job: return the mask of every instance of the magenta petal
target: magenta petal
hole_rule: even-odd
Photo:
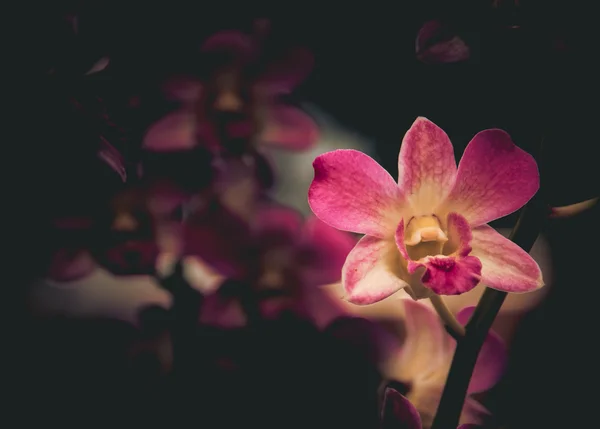
[[[448,232],[447,235],[449,239],[447,245],[456,246],[456,250],[453,252],[458,254],[458,256],[466,256],[472,251],[470,244],[472,240],[472,232],[468,221],[462,216],[456,213],[450,213],[447,217],[447,228]]]
[[[303,150],[312,147],[317,141],[320,135],[318,126],[311,117],[299,109],[291,106],[280,105],[276,105],[269,108],[264,129],[258,139],[263,143],[283,147],[292,150]]]
[[[305,222],[304,231],[303,244],[309,247],[313,250],[316,259],[315,264],[318,269],[315,278],[311,279],[314,284],[319,285],[331,284],[340,280],[343,266],[349,254],[356,244],[356,239],[346,232],[338,230],[326,224],[315,217],[311,217]]]
[[[256,45],[251,37],[239,31],[233,30],[223,30],[212,35],[201,45],[201,51],[205,53],[222,52],[226,52],[241,59],[249,59],[253,57],[257,54],[257,50]]]
[[[410,401],[394,389],[387,387],[384,393],[384,402],[382,412],[382,429],[395,429],[399,428],[414,429],[421,429],[422,425],[420,416],[417,410]]]
[[[248,275],[248,265],[253,256],[250,252],[254,241],[244,221],[229,211],[222,208],[208,211],[198,219],[192,219],[184,223],[182,234],[185,240],[183,254],[187,256],[197,256],[219,273],[230,278],[243,278]]]
[[[487,286],[498,290],[515,293],[527,292],[538,289],[544,285],[541,271],[539,266],[531,256],[517,245],[509,240],[487,225],[482,225],[472,230],[473,237],[471,254],[481,260],[483,266],[481,282]]]
[[[472,290],[479,282],[481,270],[481,263],[476,257],[470,256],[463,257],[441,256],[432,256],[426,258],[424,262],[420,263],[414,262],[409,262],[408,267],[409,272],[413,273],[421,266],[425,266],[425,272],[421,278],[421,282],[435,293],[439,295],[458,295]]]
[[[395,242],[401,255],[407,261],[412,260],[408,254],[407,248],[405,244],[405,224],[404,219],[400,219],[396,229],[395,236]]]
[[[277,232],[284,233],[294,237],[299,235],[302,229],[303,221],[302,215],[293,209],[281,206],[272,206],[270,207],[262,208],[258,213],[255,220],[255,227],[260,233]]]
[[[505,371],[508,357],[505,344],[501,337],[492,331],[489,331],[486,339],[479,354],[469,386],[468,393],[476,393],[486,391],[498,383]],[[475,306],[463,308],[457,315],[457,319],[463,326],[467,324],[474,311]]]
[[[468,423],[470,424],[464,424],[459,426],[457,429],[477,429],[482,427],[475,424],[472,424]]]
[[[398,164],[399,170],[398,184],[410,202],[415,215],[430,215],[442,203],[452,187],[456,173],[456,164],[452,145],[450,139],[444,131],[432,122],[425,118],[419,117],[415,121],[404,137],[400,151]]]
[[[147,131],[142,143],[142,147],[147,150],[159,152],[192,149],[195,145],[195,127],[193,114],[189,111],[182,109],[168,115],[153,124]]]
[[[314,67],[314,57],[311,51],[304,48],[299,47],[288,50],[283,58],[274,61],[267,65],[266,69],[259,79],[260,83],[265,86],[268,92],[273,95],[285,94],[290,92],[308,76]]]
[[[539,174],[536,162],[532,156],[515,145],[507,133],[498,129],[490,129],[478,133],[469,143],[460,162],[454,187],[448,198],[448,210],[460,213],[467,218],[472,226],[478,226],[507,215],[519,209],[532,198],[539,188]]]
[[[416,48],[417,58],[421,61],[427,64],[436,64],[453,63],[466,60],[470,57],[470,50],[464,41],[449,28],[437,20],[432,20],[425,23],[421,28],[418,33],[416,41]]]
[[[338,229],[380,237],[389,237],[393,235],[404,204],[404,198],[392,177],[377,162],[367,155],[358,151],[345,149],[328,152],[317,157],[313,163],[315,176],[308,192],[308,201],[312,210],[322,221]]]
[[[461,421],[470,422],[465,426],[475,428],[484,428],[484,422],[488,419],[491,414],[491,412],[479,402],[469,397],[467,397],[464,404],[461,415]]]
[[[367,235],[360,240],[348,256],[342,270],[342,283],[347,294],[346,299],[353,304],[366,305],[381,301],[408,285],[397,276],[401,269],[398,251],[393,241],[383,240]]]
[[[163,91],[168,99],[185,103],[192,103],[200,98],[202,89],[202,83],[194,77],[186,76],[178,76],[170,79],[163,85]]]

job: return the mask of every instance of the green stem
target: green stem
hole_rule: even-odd
[[[445,325],[450,334],[456,339],[464,337],[465,333],[465,328],[461,325],[447,306],[441,296],[435,294],[430,297],[430,300],[434,308]]]
[[[479,302],[471,318],[465,328],[465,336],[457,341],[457,345],[448,376],[433,424],[431,429],[456,429],[458,425],[460,416],[466,396],[469,383],[481,348],[487,336],[489,330],[508,293],[487,288]],[[547,218],[547,209],[544,205],[539,191],[522,211],[520,216],[509,238],[526,251],[530,251],[537,238],[544,222],[540,220]]]

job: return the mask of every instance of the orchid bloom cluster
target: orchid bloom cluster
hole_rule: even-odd
[[[532,156],[515,145],[507,133],[498,129],[482,130],[471,139],[457,167],[454,148],[446,132],[426,118],[418,117],[405,134],[399,152],[397,181],[368,154],[344,148],[316,156],[308,200],[314,215],[307,218],[269,198],[267,189],[274,174],[266,157],[260,153],[260,145],[274,145],[297,152],[317,145],[320,131],[311,117],[285,99],[308,75],[314,65],[311,52],[297,47],[273,56],[264,22],[252,32],[221,31],[205,39],[197,54],[205,69],[169,77],[160,87],[165,100],[176,101],[178,108],[155,121],[148,120],[136,144],[126,139],[103,97],[95,97],[91,110],[80,93],[71,99],[79,118],[101,116],[105,123],[92,147],[93,159],[109,170],[114,191],[99,211],[89,210],[89,218],[62,213],[51,218],[52,228],[68,235],[51,256],[52,266],[35,292],[38,306],[47,305],[48,285],[61,290],[50,312],[80,316],[95,315],[110,316],[137,325],[142,308],[154,305],[170,309],[178,295],[161,287],[179,262],[184,266],[182,281],[204,298],[195,321],[229,328],[250,324],[227,298],[227,282],[235,282],[256,299],[261,319],[276,319],[287,309],[307,317],[322,329],[338,316],[348,316],[346,302],[365,307],[384,301],[402,290],[407,296],[393,303],[403,309],[406,337],[378,363],[379,371],[391,380],[409,387],[402,393],[387,386],[380,416],[382,427],[431,428],[458,343],[443,327],[450,321],[464,328],[475,310],[471,305],[454,315],[443,312],[443,296],[465,294],[480,285],[503,292],[518,294],[537,290],[545,285],[539,265],[528,253],[487,224],[521,209],[536,193],[541,185],[537,164]],[[471,395],[487,391],[499,381],[507,364],[505,345],[495,332],[487,333],[463,403],[460,429],[469,429],[484,423],[489,411]],[[433,62],[431,34],[441,30],[439,24],[427,24],[420,33],[417,44],[423,60]],[[458,37],[443,43],[450,51],[441,62],[466,60],[470,51]],[[554,217],[569,216],[590,206],[595,200],[551,211]],[[319,288],[342,283],[346,303]],[[102,59],[87,74],[111,74],[108,59]],[[76,33],[78,20],[71,18]]]

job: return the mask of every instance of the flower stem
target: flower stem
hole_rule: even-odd
[[[183,264],[181,260],[178,260],[171,275],[167,278],[161,279],[161,286],[171,293],[173,297],[173,304],[170,310],[171,316],[170,327],[173,352],[173,372],[181,377],[185,377],[189,369],[193,367],[196,361],[194,352],[196,343],[197,322],[199,317],[199,310],[203,300],[203,296],[188,284],[183,274]]]
[[[438,409],[431,429],[454,429],[458,426],[459,420],[466,396],[469,383],[481,348],[487,336],[489,330],[508,293],[487,288],[465,328],[465,336],[457,341],[457,345]],[[538,192],[522,211],[518,220],[509,238],[526,251],[530,251],[537,238],[544,223],[542,220],[547,219],[547,208],[543,203],[540,193]]]
[[[430,297],[430,300],[434,308],[442,320],[446,325],[452,336],[457,340],[465,336],[465,329],[458,321],[447,306],[442,297],[436,294],[435,294]]]

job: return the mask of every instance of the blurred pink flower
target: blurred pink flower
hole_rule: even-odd
[[[430,427],[439,403],[457,342],[448,334],[435,311],[428,305],[410,300],[403,300],[406,317],[406,338],[400,353],[400,357],[389,362],[390,366],[387,371],[393,378],[409,386],[407,397],[420,413],[424,427]],[[506,367],[507,355],[504,343],[496,333],[490,331],[478,358],[468,390],[468,395],[487,391],[501,379]],[[460,422],[481,424],[484,416],[490,412],[472,398],[466,398]],[[457,319],[463,326],[468,321],[475,307],[466,307],[458,314]]]
[[[231,30],[218,32],[207,39],[201,47],[202,54],[208,57],[219,55],[228,59],[210,72],[214,74],[205,80],[190,76],[180,76],[169,81],[164,89],[168,97],[181,103],[181,108],[160,120],[149,128],[143,142],[144,148],[155,151],[168,151],[193,147],[199,141],[213,150],[220,151],[222,142],[219,133],[224,131],[229,138],[243,142],[254,139],[261,144],[277,145],[292,150],[301,150],[310,147],[316,142],[319,133],[316,124],[307,114],[281,101],[280,97],[289,93],[307,77],[313,66],[313,56],[308,50],[301,48],[290,49],[282,58],[266,58],[260,38],[239,31]],[[215,114],[225,117],[225,130],[219,131]]]
[[[390,387],[385,387],[383,406],[381,411],[382,429],[404,428],[409,429],[421,429],[422,427],[420,415],[412,403],[398,391]]]
[[[469,47],[465,42],[452,28],[438,20],[430,20],[425,23],[418,32],[416,40],[416,50],[417,58],[422,62],[428,64],[436,64],[455,63],[469,59],[471,53]]]
[[[173,253],[179,250],[178,237],[180,233],[182,220],[180,216],[181,205],[189,198],[189,194],[178,185],[168,180],[157,179],[125,188],[110,200],[109,209],[104,220],[99,226],[100,233],[93,248],[94,257],[102,266],[116,275],[151,274],[155,272],[158,257],[163,252]]]
[[[318,286],[339,281],[341,274],[341,268],[355,241],[350,235],[332,228],[313,217],[305,221],[300,214],[293,210],[282,206],[267,205],[260,208],[257,213],[250,222],[246,222],[225,209],[216,207],[206,211],[199,217],[186,222],[182,236],[186,243],[184,254],[197,256],[214,267],[225,276],[242,280],[252,277],[254,281],[267,284],[280,285],[288,280],[286,273],[295,272],[302,283]]]
[[[313,319],[320,326],[343,313],[333,299],[319,292],[318,286],[335,282],[340,280],[342,264],[355,243],[355,239],[350,235],[332,228],[313,217],[304,221],[300,214],[286,207],[269,205],[261,207],[250,222],[246,222],[222,207],[214,207],[185,222],[182,235],[184,256],[196,258],[224,279],[228,278],[246,283],[255,293],[265,316],[277,314],[283,309],[294,309]]]
[[[511,213],[522,207],[539,189],[539,175],[535,159],[513,144],[507,132],[494,128],[480,132],[468,144],[457,170],[452,144],[444,131],[429,120],[419,117],[404,136],[399,156],[399,178],[398,183],[375,161],[365,154],[354,150],[337,150],[318,156],[314,162],[315,177],[307,195],[311,209],[321,220],[338,229],[365,234],[349,255],[343,268],[342,281],[349,301],[356,304],[370,304],[384,299],[404,288],[415,299],[437,295],[456,295],[470,291],[480,282],[495,289],[517,293],[532,291],[544,285],[540,268],[529,254],[490,227],[486,223]]]
[[[398,428],[413,429],[422,429],[423,427],[418,411],[410,401],[399,392],[391,387],[386,387],[384,394],[384,402],[382,412],[382,429],[394,429]],[[472,424],[462,424],[456,429],[477,429],[479,426]]]
[[[279,206],[270,206],[262,209],[255,220],[254,225],[255,236],[263,251],[263,258],[264,276],[268,276],[277,271],[281,272],[288,268],[300,268],[301,281],[310,286],[318,286],[332,283],[340,280],[341,269],[348,254],[355,245],[355,239],[350,235],[330,227],[315,217],[311,217],[304,221],[301,215],[292,209]]]

